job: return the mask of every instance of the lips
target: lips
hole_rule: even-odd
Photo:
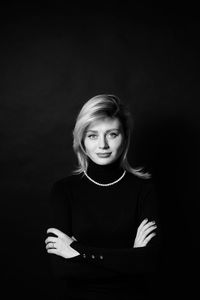
[[[97,153],[97,156],[101,158],[106,158],[110,156],[111,155],[111,151],[110,153]]]

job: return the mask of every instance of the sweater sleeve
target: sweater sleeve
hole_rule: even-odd
[[[138,226],[146,217],[150,221],[155,221],[157,225],[156,234],[149,242],[146,247],[134,248],[99,248],[91,247],[75,241],[71,245],[71,247],[78,251],[81,255],[82,259],[86,261],[90,264],[99,265],[104,268],[115,271],[119,273],[124,274],[131,275],[139,273],[147,273],[156,271],[158,260],[159,249],[160,239],[160,231],[158,217],[158,211],[157,202],[154,185],[150,183],[146,184],[146,182],[142,187],[139,194],[138,215]],[[134,238],[133,241],[134,244]]]
[[[118,276],[116,273],[110,270],[104,270],[99,266],[88,264],[83,260],[81,255],[68,259],[62,257],[54,254],[48,254],[49,258],[50,268],[52,275],[53,276],[58,279],[61,278],[78,279],[82,280],[93,279],[94,277],[98,279],[105,278],[114,278]],[[73,234],[71,226],[71,210],[69,198],[70,197],[69,192],[62,183],[62,180],[54,184],[52,189],[50,193],[49,202],[49,217],[50,221],[49,223],[49,227],[57,228],[71,237]],[[54,236],[53,234],[49,234],[49,236]]]

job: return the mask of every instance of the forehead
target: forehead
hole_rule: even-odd
[[[105,118],[103,119],[97,120],[91,123],[87,129],[87,130],[102,131],[112,129],[119,129],[121,128],[121,124],[119,120],[116,118]]]

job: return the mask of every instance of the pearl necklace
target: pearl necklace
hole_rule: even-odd
[[[124,170],[124,171],[120,178],[119,177],[116,181],[109,183],[105,184],[101,183],[99,183],[94,180],[90,177],[88,175],[84,170],[84,173],[85,175],[90,181],[99,186],[106,186],[104,187],[109,186],[110,186],[115,184],[121,180],[125,175],[126,174],[126,170]]]

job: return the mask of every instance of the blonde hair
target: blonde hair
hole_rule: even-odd
[[[131,133],[133,128],[132,118],[128,109],[123,105],[118,97],[114,95],[106,94],[101,94],[103,95],[98,95],[92,98],[85,103],[78,114],[73,132],[73,147],[74,151],[77,156],[78,160],[78,166],[74,173],[79,174],[87,170],[88,164],[88,157],[85,151],[83,143],[85,133],[88,127],[95,121],[100,120],[106,118],[117,118],[120,122],[122,126],[124,134],[125,141],[125,145],[122,154],[120,163],[123,169],[128,171],[138,176],[146,179],[150,177],[150,173],[144,173],[141,168],[132,168],[129,163],[127,159],[127,154],[129,149]]]

